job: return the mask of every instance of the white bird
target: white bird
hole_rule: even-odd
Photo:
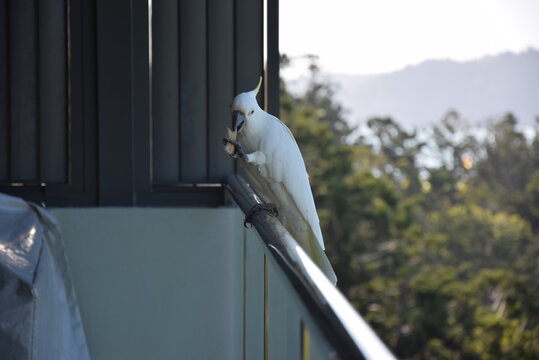
[[[326,275],[331,282],[336,283],[336,276],[324,252],[324,243],[314,199],[310,187],[308,174],[299,148],[289,128],[277,118],[267,113],[259,107],[256,97],[262,81],[262,76],[258,85],[254,90],[237,95],[232,103],[233,125],[233,131],[228,133],[233,139],[224,138],[226,142],[235,146],[227,145],[229,154],[236,156],[239,154],[247,163],[244,169],[252,187],[266,202],[274,205],[278,212],[278,217],[283,225]]]

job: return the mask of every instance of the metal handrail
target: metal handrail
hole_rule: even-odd
[[[276,217],[264,212],[256,212],[251,218],[251,222],[309,309],[327,338],[341,357],[347,359],[396,359],[393,355],[360,315],[354,310],[352,306],[344,296],[326,277],[284,227]],[[248,184],[242,176],[237,174],[228,179],[227,189],[244,213],[248,213],[252,206],[263,202]]]

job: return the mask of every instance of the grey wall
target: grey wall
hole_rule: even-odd
[[[92,359],[242,359],[243,267],[243,217],[238,208],[201,209],[100,208],[72,209],[52,209],[60,222]]]
[[[289,359],[333,359],[338,358],[337,354],[325,338],[319,326],[282,270],[254,229],[248,229],[245,233],[245,267],[247,271],[245,282],[245,359],[272,359],[276,360]],[[264,312],[267,312],[267,326],[264,325]],[[303,336],[306,332],[309,339],[305,344]],[[267,353],[263,356],[266,351],[264,345],[267,341]],[[264,292],[264,283],[268,288]]]
[[[318,325],[254,228],[243,228],[243,213],[237,208],[58,208],[50,210],[58,219],[61,226],[90,352],[92,359],[243,359],[272,359],[321,359],[332,358],[332,349]],[[304,345],[303,329],[307,329],[309,341]]]

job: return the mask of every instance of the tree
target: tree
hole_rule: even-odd
[[[477,137],[455,110],[448,112],[439,125],[430,128],[430,139],[424,140],[416,131],[405,129],[391,118],[374,118],[368,122],[373,138],[353,138],[353,129],[347,126],[343,109],[334,100],[333,86],[322,76],[316,58],[312,57],[306,92],[299,95],[291,95],[281,82],[281,117],[293,132],[306,162],[326,244],[327,252],[339,279],[339,287],[398,357],[412,359],[507,359],[539,358],[539,183],[539,132],[536,127],[533,139],[527,139],[518,128],[516,119],[510,113],[487,128],[484,138]],[[426,151],[438,155],[439,162],[429,163],[421,160]],[[283,56],[283,62],[294,61]]]

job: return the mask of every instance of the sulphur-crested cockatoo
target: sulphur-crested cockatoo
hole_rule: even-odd
[[[236,96],[232,104],[233,130],[229,129],[225,144],[225,150],[231,155],[235,156],[240,155],[245,161],[244,169],[251,186],[265,201],[275,206],[280,220],[284,226],[332,282],[336,284],[336,276],[324,252],[324,243],[315,204],[311,190],[307,171],[299,148],[289,128],[278,119],[262,110],[255,99],[263,79],[261,77],[259,84],[253,91],[242,93]]]

